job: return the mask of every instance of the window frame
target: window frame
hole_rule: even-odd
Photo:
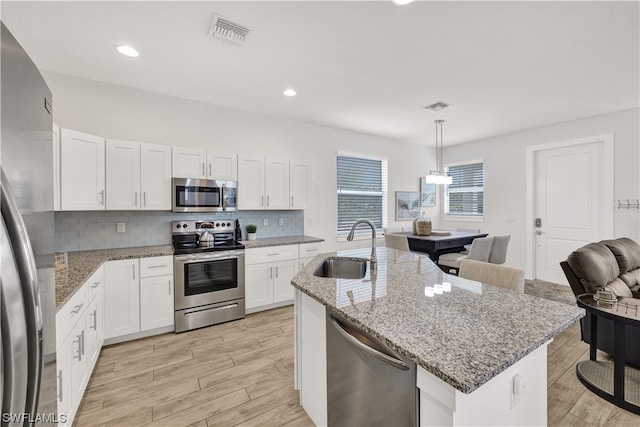
[[[452,163],[445,165],[445,170],[448,174],[451,167],[464,166],[478,164],[482,164],[483,181],[482,190],[483,199],[482,206],[482,214],[475,214],[467,212],[461,213],[449,213],[449,185],[446,185],[443,191],[443,216],[448,220],[474,222],[483,222],[484,220],[485,206],[486,208],[484,195],[486,190],[486,165],[484,159],[477,159],[473,160],[469,160]],[[479,187],[468,187],[470,189],[477,188]]]
[[[382,190],[379,195],[382,197],[382,205],[381,220],[382,224],[380,228],[376,227],[376,233],[381,235],[384,229],[388,224],[388,211],[389,207],[388,203],[389,169],[389,161],[386,157],[347,151],[337,151],[335,157],[335,163],[336,169],[335,173],[336,183],[336,236],[339,241],[345,241],[349,231],[342,231],[338,230],[339,218],[339,203],[338,199],[341,192],[338,187],[339,183],[338,176],[338,157],[349,157],[383,162],[382,179]],[[370,229],[363,227],[358,227],[355,234],[356,240],[363,238],[370,238],[371,234]],[[360,192],[347,190],[342,194],[371,194],[374,192]]]

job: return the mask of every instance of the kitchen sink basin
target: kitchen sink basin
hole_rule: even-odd
[[[351,279],[359,279],[364,278],[367,268],[367,260],[363,259],[340,257],[331,257],[324,260],[312,274],[318,277]]]

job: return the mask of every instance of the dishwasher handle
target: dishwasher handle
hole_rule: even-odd
[[[349,342],[366,353],[390,365],[402,370],[410,370],[409,366],[404,362],[397,358],[379,351],[367,345],[344,329],[336,318],[332,315],[328,314],[329,319],[340,334]]]

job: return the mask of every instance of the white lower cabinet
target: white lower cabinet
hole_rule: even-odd
[[[138,259],[126,259],[128,260],[109,261],[104,264],[105,294],[105,340],[124,335],[140,332],[140,317],[139,264]]]
[[[245,253],[245,303],[247,312],[252,312],[270,308],[285,302],[293,302],[293,288],[291,284],[291,280],[299,270],[299,265],[298,244],[248,249]]]
[[[56,314],[58,345],[57,353],[58,409],[62,425],[71,425],[88,383],[104,340],[102,317],[103,313],[103,291],[102,268],[99,268],[81,287],[71,299]]]
[[[140,259],[140,323],[141,331],[149,330],[174,325],[174,305],[173,260],[173,256],[166,256],[164,257],[157,257]]]

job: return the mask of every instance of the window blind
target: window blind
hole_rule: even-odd
[[[383,160],[378,160],[341,155],[337,155],[337,234],[347,234],[357,218],[365,218],[371,220],[378,229],[383,229],[386,225],[387,199],[387,162]]]
[[[446,213],[453,215],[462,215],[483,216],[483,196],[484,174],[484,164],[481,162],[452,166],[448,167],[448,172],[452,177],[452,182],[447,189],[447,208]]]

